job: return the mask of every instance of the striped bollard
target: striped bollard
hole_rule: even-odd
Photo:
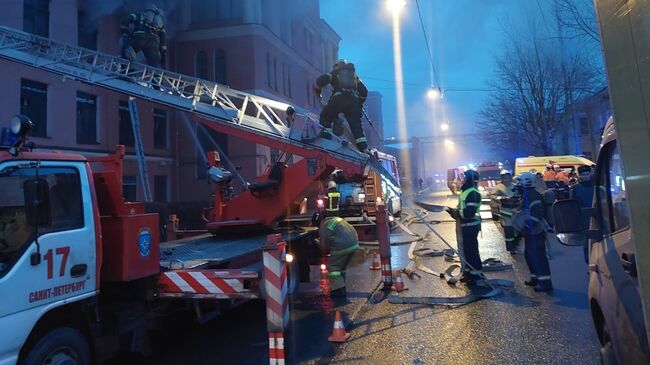
[[[390,238],[389,233],[388,214],[384,203],[382,202],[377,203],[376,219],[377,235],[379,244],[379,248],[381,267],[381,272],[383,284],[383,290],[391,290],[393,284],[391,260]]]
[[[267,236],[267,243],[263,248],[264,280],[264,286],[266,294],[266,306],[267,328],[269,335],[269,359],[271,365],[285,365],[284,334],[289,318],[287,275],[287,268],[285,260],[286,252],[286,242],[281,241],[281,234],[271,234]]]

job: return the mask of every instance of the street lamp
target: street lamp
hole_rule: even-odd
[[[387,0],[386,5],[388,10],[392,12],[394,14],[399,14],[405,6],[406,4],[405,0]]]
[[[454,141],[448,138],[447,137],[444,141],[445,146],[449,148],[453,147],[455,143]]]
[[[448,130],[450,126],[449,126],[448,122],[443,122],[440,126],[440,127],[442,131],[446,131]]]
[[[427,97],[428,95],[429,99],[436,100],[442,98],[442,94],[440,90],[440,88],[436,88],[432,87],[427,92]]]

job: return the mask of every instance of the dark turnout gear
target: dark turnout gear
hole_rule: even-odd
[[[127,16],[122,23],[121,27],[122,35],[122,57],[123,57],[135,62],[138,52],[142,52],[148,64],[153,67],[165,67],[166,51],[166,38],[164,26],[164,16],[162,11],[153,5],[152,7],[146,9],[139,14],[132,13]]]
[[[577,170],[581,173],[580,182],[572,187],[570,193],[570,198],[577,200],[581,208],[591,208],[594,194],[594,185],[591,177],[583,177],[584,171],[580,172],[580,168],[586,167],[590,169],[588,166],[582,166]],[[585,234],[575,234],[574,236],[576,240],[580,238],[583,242],[585,262],[588,262],[589,258],[589,242]],[[590,223],[590,218],[589,214],[583,214],[582,219],[583,229],[588,230]],[[590,170],[586,172],[590,174]]]
[[[333,190],[334,191],[330,191],[327,193],[328,201],[328,205],[326,209],[328,215],[333,214],[338,214],[340,205],[340,192]]]
[[[320,237],[319,246],[323,252],[329,252],[331,255],[328,262],[328,279],[331,292],[332,291],[344,289],[346,285],[345,280],[345,274],[346,268],[352,256],[359,247],[358,242],[358,236],[356,230],[350,224],[340,217],[328,217],[321,223],[319,231]]]
[[[331,73],[321,75],[316,81],[315,87],[317,94],[321,94],[323,88],[329,84],[333,86],[333,92],[327,104],[324,106],[320,116],[320,123],[325,129],[326,133],[332,132],[332,125],[338,118],[339,113],[343,113],[348,122],[356,143],[357,147],[360,151],[365,151],[368,145],[361,121],[363,104],[368,96],[368,90],[364,84],[356,74],[354,65],[345,61],[338,61]]]
[[[481,229],[480,207],[481,201],[481,196],[476,187],[479,178],[479,174],[475,171],[469,169],[465,174],[465,178],[459,198],[457,210],[451,210],[450,213],[457,221],[457,229],[459,228],[462,242],[459,242],[459,252],[471,267],[463,267],[463,279],[470,285],[474,284],[482,275],[482,260],[481,262],[478,246],[478,234]]]
[[[524,187],[521,191],[521,208],[516,214],[514,220],[515,227],[525,239],[525,258],[531,274],[530,281],[525,282],[528,285],[535,286],[535,291],[546,291],[552,289],[550,267],[546,252],[546,232],[544,219],[545,215],[545,209],[543,201],[543,196],[532,187]]]
[[[513,217],[516,206],[516,202],[514,189],[514,185],[511,180],[505,182],[503,181],[496,185],[491,194],[499,198],[499,203],[500,221],[504,231],[506,250],[513,253],[516,249],[518,236],[517,238],[516,232],[512,224]],[[505,176],[502,173],[502,178]],[[509,173],[507,176],[510,177]]]

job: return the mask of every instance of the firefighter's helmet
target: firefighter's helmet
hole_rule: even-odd
[[[335,181],[331,180],[328,183],[328,189],[336,189],[337,187],[337,185]]]
[[[464,175],[465,183],[469,182],[472,184],[476,184],[474,183],[478,182],[480,177],[478,172],[474,170],[468,170],[464,172]]]
[[[518,178],[518,184],[524,187],[529,188],[534,186],[536,178],[536,175],[533,174],[529,172],[523,172],[525,173],[520,174]]]
[[[334,70],[337,70],[341,68],[347,64],[348,64],[348,61],[345,59],[340,59],[333,65]]]

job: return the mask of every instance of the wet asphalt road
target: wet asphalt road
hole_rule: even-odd
[[[336,303],[318,294],[314,285],[304,287],[302,293],[291,298],[292,318],[286,340],[287,354],[294,364],[591,364],[599,363],[599,344],[590,320],[586,294],[587,276],[581,249],[553,244],[551,265],[555,290],[549,294],[536,292],[522,284],[529,274],[522,253],[512,256],[504,250],[503,237],[497,223],[485,219],[479,240],[482,259],[495,257],[513,265],[513,270],[486,273],[488,277],[512,280],[516,285],[499,296],[452,309],[422,305],[391,304],[386,300],[371,305],[368,299],[380,282],[379,271],[368,271],[370,245],[359,251],[348,268],[348,300],[344,303]],[[156,356],[144,362],[160,364],[268,364],[264,306],[261,302],[250,302],[201,326],[168,331],[158,337],[153,345]],[[404,276],[408,289],[399,296],[461,296],[467,293],[462,285],[455,287],[434,276],[420,272],[421,278],[411,280]],[[352,336],[346,344],[331,345],[326,339],[331,333],[334,309],[343,311],[345,323]],[[425,220],[442,221],[432,226],[448,243],[455,244],[454,225],[444,213],[430,213]],[[410,244],[392,246],[393,270],[405,267],[409,261],[407,254]],[[444,192],[424,194],[419,199],[436,204],[455,205],[455,200]],[[436,271],[443,271],[449,264],[441,256],[422,259],[426,266]],[[416,243],[419,248],[444,249],[444,245],[438,238],[430,238]],[[424,224],[413,224],[409,227],[424,238],[428,230]],[[317,283],[320,274],[314,269],[313,278]]]

